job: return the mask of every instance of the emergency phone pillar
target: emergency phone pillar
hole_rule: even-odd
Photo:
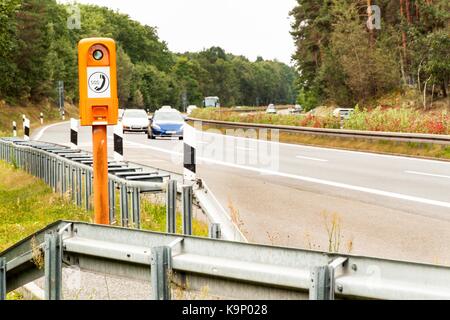
[[[107,125],[116,125],[118,121],[117,69],[116,62],[116,46],[113,39],[105,38],[89,38],[80,41],[78,47],[79,71],[80,109],[80,126],[92,126],[93,138],[93,160],[94,182],[94,203],[95,223],[100,224],[110,224],[109,218],[108,177],[107,132]]]

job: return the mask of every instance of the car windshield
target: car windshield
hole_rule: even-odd
[[[146,112],[142,110],[142,111],[137,110],[135,111],[127,111],[124,113],[124,117],[129,118],[146,118],[147,116]]]
[[[154,121],[169,121],[180,122],[184,121],[180,113],[176,112],[157,112],[154,117]]]

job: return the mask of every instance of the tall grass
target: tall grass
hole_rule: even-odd
[[[380,107],[373,110],[361,109],[357,107],[351,117],[343,123],[345,129],[369,131],[401,132],[410,133],[445,134],[450,134],[450,115],[445,111],[424,113],[420,111],[409,108],[384,108]],[[339,129],[341,124],[339,119],[331,115],[323,116],[315,116],[311,114],[301,115],[268,115],[264,113],[253,113],[249,114],[232,112],[213,109],[197,109],[193,112],[192,117],[202,119],[234,122],[253,123],[307,127]]]
[[[325,117],[321,117],[310,115],[269,115],[262,112],[258,113],[241,113],[219,110],[212,108],[207,108],[205,109],[197,109],[192,112],[191,117],[207,120],[212,120],[234,122],[236,122],[266,124],[276,125],[299,126],[321,128],[333,128],[335,129],[340,128],[340,121],[331,115]]]
[[[392,108],[386,109],[379,107],[371,111],[363,110],[356,108],[350,119],[346,121],[344,126],[346,129],[395,132],[438,134],[450,134],[450,116],[446,111],[440,112],[436,112],[424,113],[420,111],[408,108]]]

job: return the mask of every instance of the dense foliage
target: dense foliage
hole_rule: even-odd
[[[408,86],[414,86],[422,94],[446,97],[450,78],[450,2],[446,0],[298,0],[298,5],[291,13],[294,19],[292,34],[297,44],[297,50],[294,57],[300,75],[298,86],[300,93],[297,99],[307,108],[311,108],[320,103],[333,102],[340,105],[351,106],[359,102],[367,102],[393,90],[400,90]],[[377,5],[381,10],[381,29],[368,28],[367,20],[375,22],[376,12],[368,12],[367,7]],[[424,107],[428,104],[425,98]]]
[[[223,49],[216,47],[197,53],[174,54],[169,51],[166,43],[160,40],[154,27],[146,26],[132,20],[128,16],[108,9],[90,5],[80,5],[81,28],[68,28],[73,14],[68,6],[57,4],[55,0],[0,0],[0,92],[0,98],[14,104],[26,101],[38,102],[47,98],[55,100],[57,80],[65,81],[66,97],[72,102],[77,102],[77,42],[84,37],[112,37],[118,42],[118,65],[119,97],[121,107],[136,107],[154,109],[162,105],[168,104],[178,108],[191,104],[201,105],[204,96],[220,96],[222,105],[249,105],[275,103],[293,103],[295,99],[294,81],[296,77],[295,69],[276,61],[266,61],[261,58],[254,63],[241,56],[236,56],[226,53]]]

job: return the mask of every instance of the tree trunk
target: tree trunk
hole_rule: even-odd
[[[433,80],[432,92],[431,101],[430,108],[433,108],[434,95],[435,89],[435,83]]]
[[[417,76],[417,80],[419,93],[421,92],[421,87],[420,74],[423,61],[423,59],[420,64],[419,64]]]
[[[419,22],[420,20],[420,8],[418,2],[415,3],[415,7],[416,21]]]
[[[432,76],[431,76],[425,81],[424,88],[424,92],[423,103],[424,109],[426,112],[427,108],[427,103],[426,99],[427,87],[429,81],[431,80]]]
[[[412,23],[411,10],[411,5],[410,0],[405,0],[405,7],[407,8],[405,8],[407,20],[408,24],[411,24]]]
[[[406,33],[403,29],[402,32],[402,39],[403,57],[403,68],[405,68],[407,64],[407,40]],[[400,0],[400,14],[401,18],[404,18],[405,14],[404,13],[404,0]]]
[[[371,0],[367,0],[367,5],[368,21],[371,21],[372,23],[372,12],[371,5],[372,7],[372,2]],[[369,46],[372,47],[373,47],[374,39],[374,32],[373,28],[369,28]]]

